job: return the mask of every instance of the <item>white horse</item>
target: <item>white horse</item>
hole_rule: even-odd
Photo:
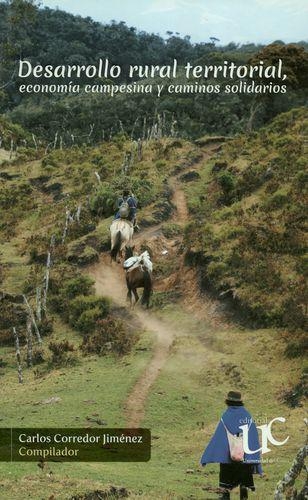
[[[112,222],[110,227],[111,239],[111,251],[110,253],[112,260],[116,261],[118,254],[122,257],[122,253],[125,246],[131,246],[134,231],[132,222],[125,219],[117,219]]]

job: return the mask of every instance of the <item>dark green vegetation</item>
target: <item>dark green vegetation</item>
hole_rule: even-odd
[[[231,298],[242,314],[257,326],[278,326],[293,331],[288,349],[289,356],[303,354],[304,340],[296,350],[297,340],[296,331],[305,329],[307,308],[307,288],[304,276],[307,272],[307,258],[305,238],[307,207],[307,180],[308,152],[307,148],[308,126],[308,114],[306,109],[295,109],[278,117],[266,127],[255,133],[240,136],[225,144],[215,161],[208,162],[201,173],[202,179],[186,186],[190,211],[196,219],[186,229],[186,242],[189,247],[187,262],[196,264],[200,270],[202,286],[213,291],[221,298]]]
[[[186,138],[197,137],[206,133],[232,134],[259,127],[281,112],[306,103],[303,91],[307,84],[308,64],[307,43],[285,45],[279,41],[265,48],[255,44],[216,46],[214,38],[208,42],[193,44],[188,36],[182,37],[169,32],[167,39],[152,33],[140,32],[124,23],[101,24],[90,19],[72,15],[62,11],[36,7],[34,1],[12,0],[0,3],[0,80],[2,84],[0,95],[0,111],[9,115],[15,123],[19,123],[36,135],[36,139],[68,146],[84,143],[93,144],[124,132],[133,138],[146,137],[152,133],[155,123],[160,135],[167,135],[171,132]],[[121,65],[124,80],[129,64],[152,65],[172,64],[175,57],[180,67],[189,62],[193,64],[219,64],[226,60],[238,64],[257,63],[260,59],[269,64],[276,64],[281,57],[285,63],[288,90],[287,94],[267,94],[263,95],[243,94],[163,94],[158,98],[154,95],[135,94],[114,96],[85,94],[82,90],[80,95],[22,94],[17,89],[21,82],[16,75],[17,61],[24,58],[35,64],[47,65],[76,64],[96,64],[99,58],[108,58],[111,64]],[[89,83],[113,83],[107,79],[93,80]],[[59,83],[59,79],[47,78],[45,84]],[[214,84],[223,82],[219,77],[216,81],[210,80],[206,83]],[[187,83],[179,70],[179,82]],[[86,80],[82,79],[72,82],[84,84]],[[39,77],[35,83],[43,83]],[[205,83],[201,77],[197,83]],[[234,80],[224,83],[239,83]]]

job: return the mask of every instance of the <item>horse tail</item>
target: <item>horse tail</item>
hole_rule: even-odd
[[[146,306],[149,307],[150,295],[151,297],[152,289],[152,278],[150,273],[146,270],[144,270],[144,275],[143,273],[144,281],[144,285],[143,292],[141,300],[141,304]]]
[[[121,231],[118,231],[116,235],[114,244],[110,252],[111,257],[115,262],[118,252],[120,251],[121,247],[122,238],[121,237]]]

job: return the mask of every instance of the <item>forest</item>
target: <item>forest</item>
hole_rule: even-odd
[[[124,22],[113,21],[104,24],[59,10],[38,7],[34,1],[15,0],[0,3],[0,52],[1,56],[0,77],[1,84],[0,101],[0,112],[5,113],[14,123],[18,123],[44,141],[52,141],[56,134],[62,138],[62,145],[71,146],[72,142],[94,144],[120,133],[136,139],[148,136],[154,121],[161,120],[161,135],[175,134],[185,138],[196,138],[201,135],[214,133],[230,135],[261,127],[279,113],[306,104],[305,90],[308,80],[308,61],[307,42],[299,41],[295,44],[285,44],[278,40],[266,47],[249,43],[241,45],[232,42],[222,47],[214,37],[202,43],[192,43],[190,37],[168,32],[164,38],[157,34],[140,31]],[[183,72],[183,77],[179,76],[176,83],[187,83],[184,73],[184,66],[188,63],[192,66],[224,66],[224,61],[228,61],[234,65],[257,64],[260,60],[267,64],[278,64],[282,58],[287,76],[287,95],[275,94],[267,92],[263,95],[245,93],[211,94],[204,93],[171,95],[163,93],[159,98],[155,95],[132,94],[128,100],[125,95],[92,95],[81,91],[78,95],[56,94],[28,94],[19,92],[18,87],[24,80],[18,76],[19,60],[27,59],[32,65],[95,65],[100,58],[104,60],[108,59],[110,65],[118,65],[122,68],[121,77],[115,81],[129,83],[136,75],[129,77],[129,66],[173,65],[175,58]],[[237,84],[238,80],[221,75],[214,79],[198,78],[198,83],[214,84]],[[103,76],[89,79],[82,74],[77,83],[111,84],[112,80]],[[263,74],[254,78],[255,83],[267,84]],[[158,76],[142,80],[146,83],[160,83]],[[44,78],[40,83],[58,83],[56,78]],[[30,77],[26,83],[34,83],[35,79]],[[60,83],[69,83],[68,78],[64,79]],[[252,78],[247,78],[248,85]]]

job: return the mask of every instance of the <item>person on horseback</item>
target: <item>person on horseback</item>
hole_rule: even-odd
[[[122,196],[118,198],[117,205],[118,210],[115,216],[115,219],[120,219],[120,218],[129,220],[133,224],[134,230],[139,230],[136,220],[137,206],[138,202],[134,195],[133,195],[129,189],[124,189]]]

